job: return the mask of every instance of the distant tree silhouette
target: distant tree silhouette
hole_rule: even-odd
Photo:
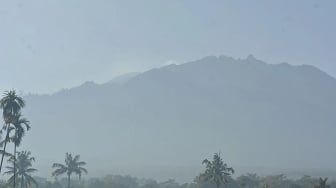
[[[238,184],[242,187],[256,188],[259,187],[259,177],[255,174],[247,173],[246,175],[242,175],[237,178],[236,180]]]
[[[14,116],[12,123],[14,127],[13,128],[15,129],[11,129],[15,131],[14,136],[13,135],[10,139],[14,144],[14,150],[13,154],[14,160],[13,166],[14,164],[14,169],[16,169],[16,162],[15,164],[16,156],[16,148],[21,144],[23,136],[24,136],[27,129],[27,132],[30,128],[29,121],[21,116],[21,114],[18,114]],[[16,182],[15,180],[15,176],[14,175],[13,187],[15,188]]]
[[[328,179],[329,178],[324,178],[324,179],[320,177],[319,180],[319,185],[314,187],[317,188],[327,188],[330,187],[326,184]]]
[[[65,164],[55,163],[51,166],[55,169],[52,173],[52,176],[58,176],[66,173],[68,178],[68,188],[70,188],[70,179],[72,174],[74,173],[78,175],[80,179],[82,173],[87,173],[87,171],[83,166],[87,165],[86,164],[85,162],[81,161],[79,161],[80,157],[80,155],[77,155],[74,157],[73,158],[71,153],[66,153]]]
[[[14,179],[16,179],[16,178],[20,180],[20,187],[23,188],[27,188],[33,184],[37,187],[38,185],[36,181],[30,174],[37,171],[36,169],[32,168],[32,164],[35,160],[35,158],[31,156],[31,152],[27,151],[21,151],[23,152],[18,152],[17,159],[15,159],[13,155],[8,159],[8,162],[13,165],[5,167],[9,170],[4,173],[11,176],[8,181],[8,184],[14,184]],[[15,162],[16,169],[13,167]]]
[[[203,181],[214,183],[216,186],[216,188],[223,186],[228,183],[228,177],[229,177],[234,173],[234,169],[230,167],[227,166],[227,164],[225,164],[220,156],[220,153],[215,153],[212,161],[210,161],[206,159],[201,163],[207,166],[204,173],[200,174],[199,179]]]
[[[19,115],[21,111],[21,109],[25,106],[25,102],[22,98],[18,96],[14,90],[10,91],[5,91],[4,96],[0,101],[0,107],[2,108],[3,112],[3,117],[5,124],[4,128],[3,129],[7,132],[3,143],[4,145],[1,161],[0,166],[0,174],[1,172],[4,158],[6,150],[7,142],[9,142],[9,137],[10,131],[14,129],[11,125],[13,122],[15,117]],[[15,152],[14,155],[15,157]]]

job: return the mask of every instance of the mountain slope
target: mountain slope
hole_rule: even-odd
[[[219,57],[207,57],[200,60],[180,65],[172,65],[152,70],[133,76],[125,82],[120,84],[108,83],[100,85],[88,82],[76,88],[62,91],[52,95],[38,96],[34,95],[26,96],[27,106],[25,113],[32,123],[33,129],[25,139],[25,148],[31,149],[36,155],[43,173],[49,173],[51,162],[62,161],[65,151],[80,153],[87,162],[93,174],[106,173],[122,173],[160,178],[175,178],[179,180],[189,180],[197,174],[202,167],[200,163],[204,158],[211,157],[212,153],[221,151],[226,162],[236,167],[305,168],[319,168],[336,167],[333,163],[336,153],[332,148],[336,138],[334,137],[336,117],[333,113],[336,109],[336,80],[313,66],[293,66],[285,63],[276,65],[267,64],[250,56],[246,59],[237,59],[221,56]]]

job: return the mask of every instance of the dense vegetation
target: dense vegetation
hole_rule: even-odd
[[[98,178],[92,178],[84,180],[79,181],[78,178],[71,180],[72,188],[214,188],[217,186],[213,184],[208,184],[204,182],[195,181],[190,183],[179,184],[173,180],[169,180],[161,182],[149,179],[141,179],[129,176],[113,175],[109,175],[104,177]],[[315,178],[307,176],[295,180],[286,178],[284,175],[276,175],[264,177],[259,177],[255,174],[246,174],[234,179],[230,179],[228,184],[226,184],[226,188],[263,188],[267,187],[272,188],[323,188],[323,186],[320,186],[319,178]],[[49,181],[45,179],[41,178],[36,178],[39,184],[39,188],[63,188],[67,187],[67,178],[63,178],[56,181]],[[336,188],[336,182],[331,182],[325,187]],[[9,188],[3,182],[0,187]]]

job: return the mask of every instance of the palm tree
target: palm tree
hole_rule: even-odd
[[[314,186],[317,188],[327,188],[330,187],[326,184],[328,179],[329,178],[324,178],[324,179],[320,177],[319,180],[319,186]]]
[[[213,157],[213,161],[212,162],[206,159],[201,163],[206,165],[206,169],[204,173],[200,174],[199,179],[202,181],[210,182],[215,184],[216,186],[216,188],[218,188],[223,185],[224,186],[227,182],[228,184],[228,177],[229,177],[234,173],[234,169],[230,167],[227,166],[227,164],[223,163],[223,161],[221,157],[220,158],[220,153],[215,153]]]
[[[5,172],[5,174],[10,175],[12,175],[11,176],[8,181],[9,185],[14,183],[14,179],[17,178],[20,180],[20,187],[23,188],[27,188],[33,184],[37,187],[38,185],[36,181],[30,174],[37,171],[36,169],[32,168],[32,164],[35,160],[35,158],[30,156],[32,152],[26,151],[21,151],[23,152],[18,152],[17,160],[15,160],[14,155],[10,157],[8,161],[13,165],[5,167],[9,170]],[[16,169],[13,167],[15,162]]]
[[[65,164],[55,163],[51,166],[56,169],[52,172],[52,176],[58,176],[66,173],[68,178],[68,188],[70,188],[70,178],[72,174],[73,173],[77,174],[80,178],[83,172],[87,174],[87,170],[84,168],[82,167],[87,164],[86,163],[82,161],[79,161],[80,157],[80,155],[77,155],[74,157],[73,158],[71,153],[66,153]]]
[[[11,91],[7,91],[4,93],[4,97],[0,100],[0,108],[2,108],[3,112],[3,118],[5,123],[4,130],[8,131],[7,132],[4,142],[4,146],[0,166],[0,172],[1,174],[2,164],[3,166],[3,161],[5,154],[7,142],[9,141],[9,134],[11,130],[12,130],[10,126],[13,121],[13,118],[19,114],[20,114],[21,110],[25,105],[25,103],[23,99],[17,95],[15,91],[13,90]]]
[[[16,168],[16,162],[15,164],[16,158],[16,148],[21,144],[23,136],[25,135],[25,129],[28,131],[30,128],[29,122],[27,119],[23,118],[22,118],[21,114],[18,114],[14,116],[12,123],[14,125],[14,129],[13,130],[15,131],[14,136],[9,139],[14,143],[14,153],[13,158],[14,156],[14,161],[13,166],[14,164],[14,171]],[[16,178],[14,175],[13,186],[15,188],[16,182]],[[25,128],[23,127],[24,125],[25,127]]]

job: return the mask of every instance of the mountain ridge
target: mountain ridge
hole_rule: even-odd
[[[334,168],[333,161],[336,152],[329,149],[335,141],[332,132],[336,131],[334,125],[336,118],[333,113],[336,109],[336,82],[334,78],[312,66],[294,66],[286,64],[271,65],[252,57],[244,59],[235,59],[222,56],[218,57],[210,56],[193,62],[177,65],[170,65],[138,74],[122,84],[105,83],[99,84],[88,82],[75,88],[44,96],[33,95],[25,96],[27,103],[24,113],[32,123],[32,129],[25,138],[24,147],[30,148],[37,157],[43,159],[40,165],[44,167],[44,173],[48,171],[45,167],[49,163],[62,159],[66,151],[80,153],[88,162],[88,168],[97,169],[93,174],[103,171],[120,172],[113,167],[120,169],[122,165],[132,175],[141,176],[141,172],[151,177],[159,176],[156,172],[137,168],[136,166],[177,166],[193,166],[193,169],[201,169],[201,161],[219,150],[225,151],[224,160],[229,164],[240,164],[240,166],[256,166],[274,168]],[[178,170],[174,173],[169,173],[164,179],[171,178],[189,180],[200,172],[196,170],[191,171],[182,177],[178,177]],[[47,140],[42,144],[40,140]]]
[[[137,76],[153,71],[158,70],[167,69],[178,66],[185,66],[191,63],[192,64],[199,62],[202,63],[215,60],[215,61],[219,61],[222,63],[232,63],[236,64],[247,63],[256,63],[267,66],[271,66],[289,68],[294,68],[297,70],[312,72],[319,74],[330,79],[335,80],[336,78],[316,67],[312,65],[303,64],[301,65],[293,65],[285,62],[274,64],[269,64],[263,61],[256,58],[252,55],[247,56],[247,57],[242,59],[240,58],[235,58],[228,56],[221,55],[219,56],[207,56],[198,60],[188,62],[180,64],[172,64],[168,65],[158,68],[153,68],[147,71],[141,72],[132,72],[123,74],[116,77],[108,81],[101,84],[99,84],[93,81],[87,81],[77,86],[76,86],[69,88],[65,88],[50,94],[37,94],[31,93],[26,95],[28,96],[33,95],[43,96],[44,95],[48,96],[49,95],[53,95],[63,91],[66,91],[77,88],[87,85],[95,85],[116,84],[117,81],[118,82],[122,82],[117,84],[121,85],[124,84]],[[119,79],[124,79],[126,80],[121,80],[119,81]],[[116,82],[115,80],[116,78],[117,80]]]

